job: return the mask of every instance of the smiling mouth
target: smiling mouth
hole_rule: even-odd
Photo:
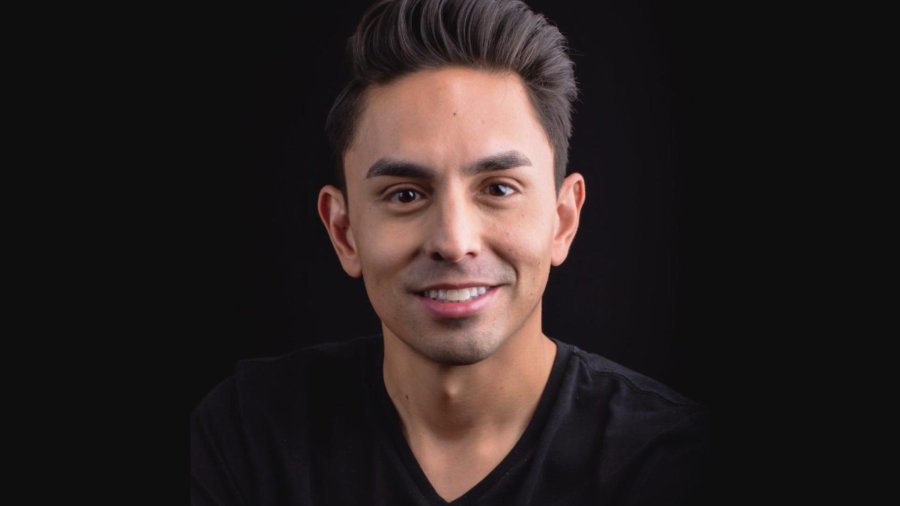
[[[473,287],[469,288],[444,290],[444,289],[419,292],[419,295],[442,303],[453,303],[466,302],[480,298],[492,288],[488,286],[481,286],[479,287]]]

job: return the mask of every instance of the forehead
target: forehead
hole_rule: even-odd
[[[515,150],[522,152],[538,167],[552,169],[552,149],[532,106],[522,80],[514,73],[500,73],[457,67],[448,67],[443,69],[418,71],[385,85],[374,86],[367,91],[352,144],[345,154],[345,164],[348,180],[363,177],[363,172],[373,163],[382,157],[402,158],[440,168],[461,167],[480,157]]]

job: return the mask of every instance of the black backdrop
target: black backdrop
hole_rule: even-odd
[[[733,391],[748,381],[737,367],[757,357],[758,331],[744,306],[752,299],[745,282],[753,277],[752,246],[735,238],[736,199],[746,176],[746,152],[735,147],[735,139],[750,129],[739,118],[754,106],[752,96],[736,93],[752,88],[734,70],[741,55],[726,43],[737,8],[725,13],[713,6],[667,2],[613,0],[596,2],[534,1],[528,3],[554,21],[569,40],[582,96],[576,104],[569,167],[586,177],[587,199],[579,232],[566,264],[552,271],[544,303],[544,332],[658,379],[710,406],[720,422],[736,403]],[[348,278],[341,269],[314,208],[318,189],[329,181],[333,162],[322,131],[326,113],[344,81],[344,44],[369,1],[343,1],[215,7],[201,14],[182,49],[184,82],[175,83],[184,94],[185,115],[178,119],[187,158],[183,160],[186,200],[176,242],[184,250],[178,266],[185,271],[174,296],[180,303],[179,323],[173,330],[186,353],[185,414],[243,358],[280,354],[302,346],[372,334],[381,329],[360,281]],[[722,423],[718,450],[727,455],[736,441]]]

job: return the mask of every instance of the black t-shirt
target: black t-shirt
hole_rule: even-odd
[[[399,417],[385,389],[382,376],[383,344],[381,335],[303,349],[281,357],[240,361],[233,375],[211,390],[191,416],[191,505],[445,505],[418,464],[403,435]],[[480,482],[450,505],[654,505],[699,504],[709,449],[708,419],[704,408],[655,381],[601,357],[555,339],[558,349],[552,370],[531,422],[510,453]]]

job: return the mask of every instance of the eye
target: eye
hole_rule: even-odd
[[[421,194],[416,190],[412,189],[401,189],[390,194],[390,200],[393,202],[404,204],[413,202],[420,198],[421,198]]]
[[[492,196],[501,197],[505,197],[512,194],[516,191],[509,185],[501,183],[492,183],[485,188],[485,191]]]

